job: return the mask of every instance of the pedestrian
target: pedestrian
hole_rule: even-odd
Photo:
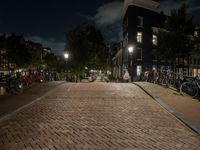
[[[127,70],[126,69],[123,77],[123,79],[127,84],[129,82],[130,76]]]
[[[106,82],[107,83],[110,81],[107,75],[106,77],[105,75],[104,79]]]

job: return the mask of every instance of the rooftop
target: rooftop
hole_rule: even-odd
[[[160,3],[157,2],[152,0],[124,0],[124,3],[123,14],[125,14],[127,10],[130,5],[134,5],[140,7],[150,10],[157,12],[158,11],[157,9],[160,4]]]

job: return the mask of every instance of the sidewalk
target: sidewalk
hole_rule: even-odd
[[[141,88],[155,100],[166,109],[176,117],[192,129],[196,132],[200,134],[200,103],[198,100],[187,97],[180,95],[180,93],[167,88],[161,86],[156,84],[145,82],[134,82],[134,84],[135,84]]]
[[[0,96],[0,118],[26,105],[30,103],[36,99],[40,97],[57,86],[63,83],[66,83],[63,81],[49,81],[51,82],[37,83],[33,83],[30,87],[25,89],[22,94],[18,95],[8,95]]]

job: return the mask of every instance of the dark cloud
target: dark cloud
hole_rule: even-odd
[[[76,26],[86,21],[90,21],[95,22],[97,27],[102,31],[107,42],[112,41],[119,41],[122,37],[122,15],[121,11],[123,7],[123,0],[88,0],[78,1],[56,0],[1,0],[0,3],[1,8],[0,11],[0,32],[5,33],[11,33],[13,32],[17,34],[28,35],[38,35],[36,36],[28,36],[28,38],[34,40],[32,41],[41,42],[44,46],[48,46],[53,49],[55,53],[58,53],[64,49],[65,34]],[[200,0],[160,0],[161,4],[160,10],[161,9],[169,13],[171,8],[178,8],[185,1],[189,6],[189,11],[191,15],[194,15],[194,20],[199,23],[200,17],[200,10],[199,8],[200,4]],[[57,40],[53,40],[49,37],[53,37]]]
[[[109,42],[114,42],[119,41],[122,37],[122,16],[123,2],[115,1],[103,5],[98,8],[97,11],[96,15],[93,18],[96,24],[97,28],[99,28],[102,32],[106,41]]]
[[[121,21],[122,15],[123,3],[121,2],[115,1],[117,2],[114,2],[108,3],[104,5],[99,7],[97,10],[97,14],[95,16],[95,20],[98,26],[103,26],[113,24],[119,21],[120,19]]]
[[[175,1],[171,0],[162,0],[160,3],[160,5],[159,10],[162,11],[164,11],[168,16],[170,14],[170,10],[172,9],[176,9],[180,7],[184,2],[183,0],[179,0]]]
[[[159,9],[161,12],[161,10],[165,12],[165,13],[169,15],[170,14],[170,10],[172,9],[176,9],[180,7],[181,5],[185,3],[187,6],[187,11],[189,15],[193,17],[193,20],[195,24],[199,24],[200,22],[200,15],[199,17],[200,11],[200,0],[175,0],[177,1],[171,0],[161,0],[160,4],[161,4]]]
[[[160,11],[161,10],[165,11],[166,14],[169,14],[171,9],[176,9],[180,7],[181,5],[185,3],[186,4],[188,8],[188,12],[191,13],[194,11],[196,11],[200,10],[200,1],[198,0],[175,0],[177,1],[171,0],[161,0],[160,5],[161,3],[160,7]]]
[[[104,36],[106,42],[119,42],[122,38],[122,26],[121,24],[123,23],[119,22],[118,23],[109,25],[107,26],[101,27],[100,29],[102,32]]]
[[[123,2],[119,1],[114,1],[101,6],[97,9],[97,13],[94,17],[93,19],[96,23],[97,27],[101,29],[103,33],[106,40],[109,41],[113,42],[114,41],[119,41],[122,37],[122,16]],[[188,7],[188,13],[192,16],[193,16],[195,24],[196,23],[200,23],[200,16],[197,14],[200,14],[200,0],[175,0],[177,1],[171,0],[160,0],[160,6],[159,10],[165,11],[164,12],[169,15],[171,9],[176,9],[180,7],[183,3],[186,3]]]

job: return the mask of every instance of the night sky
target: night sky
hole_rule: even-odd
[[[26,40],[30,40],[41,43],[45,46],[51,47],[54,53],[60,54],[64,48],[65,40],[65,34],[71,29],[80,24],[84,22],[90,21],[96,23],[96,25],[103,33],[106,42],[114,41],[118,41],[121,37],[121,22],[122,18],[121,13],[123,2],[122,0],[82,0],[78,1],[74,0],[73,1],[65,0],[0,0],[0,33],[14,33],[19,34],[24,36]],[[194,23],[200,23],[200,0],[186,0],[189,8],[188,13],[194,16]],[[180,6],[185,0],[177,0],[174,3],[174,0],[161,0],[160,10],[164,10],[167,14],[171,8],[176,8]]]

